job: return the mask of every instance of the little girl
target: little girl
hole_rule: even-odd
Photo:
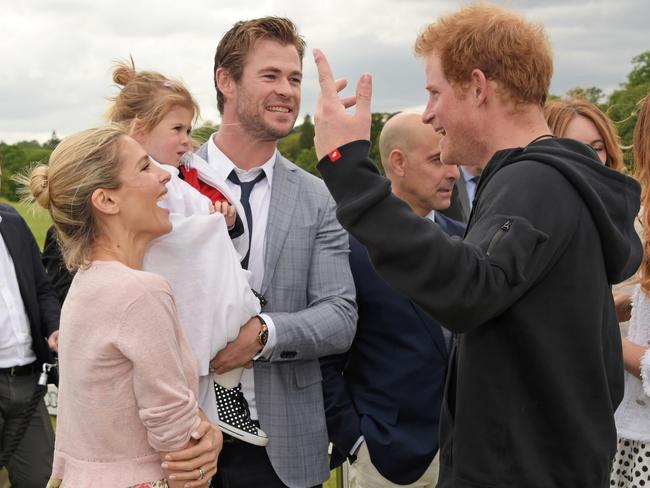
[[[136,72],[132,59],[131,64],[117,63],[112,79],[123,88],[114,99],[108,115],[111,121],[129,125],[132,136],[158,164],[171,173],[167,196],[158,205],[169,209],[173,228],[172,232],[153,241],[145,256],[144,268],[168,279],[174,292],[179,318],[198,361],[199,379],[199,401],[207,416],[225,432],[249,443],[264,446],[268,441],[266,434],[251,421],[247,405],[241,392],[240,379],[244,368],[237,368],[225,374],[211,373],[209,366],[210,360],[229,342],[238,337],[240,327],[261,311],[260,302],[248,284],[248,273],[240,265],[241,256],[247,255],[249,241],[245,215],[237,199],[232,197],[223,181],[212,172],[208,164],[192,154],[191,125],[198,113],[198,105],[184,86],[155,72],[144,71]],[[207,181],[213,189],[212,201],[183,180],[183,175],[197,178],[193,165],[197,166],[202,181]],[[178,171],[183,158],[183,172]]]

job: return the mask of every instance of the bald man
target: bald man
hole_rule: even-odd
[[[422,217],[428,217],[444,226],[448,225],[450,221],[434,211],[449,208],[454,184],[459,179],[459,168],[455,165],[444,165],[440,159],[440,135],[422,121],[421,115],[414,113],[399,113],[387,121],[380,135],[379,144],[382,164],[387,177],[391,182],[393,193],[410,205],[413,211]]]
[[[321,358],[326,416],[330,440],[333,444],[332,467],[338,466],[346,457],[350,458],[350,488],[409,486],[414,487],[435,487],[438,476],[438,462],[434,460],[438,450],[438,425],[448,357],[449,334],[405,296],[392,288],[376,274],[365,248],[350,236],[350,262],[356,288],[359,315],[356,337],[348,353]],[[402,199],[420,216],[434,221],[449,234],[463,237],[464,226],[435,212],[449,206],[454,183],[459,176],[458,167],[440,162],[439,136],[430,125],[423,124],[419,114],[401,113],[388,120],[380,136],[380,152],[386,175],[391,180],[393,193]],[[385,229],[388,234],[400,229]]]

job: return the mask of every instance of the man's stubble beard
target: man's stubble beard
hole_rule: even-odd
[[[489,161],[485,160],[486,146],[486,142],[476,137],[476,131],[471,128],[463,128],[455,130],[456,136],[451,140],[451,144],[447,143],[447,148],[444,157],[441,153],[441,161],[445,164],[468,165],[484,165]]]
[[[275,142],[284,137],[290,134],[294,127],[297,115],[294,117],[293,122],[288,129],[279,129],[272,126],[264,121],[263,115],[256,111],[252,114],[246,110],[247,106],[247,97],[244,95],[237,99],[237,114],[240,125],[250,136],[256,140],[266,142]]]

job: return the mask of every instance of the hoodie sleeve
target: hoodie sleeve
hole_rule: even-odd
[[[131,361],[133,369],[133,386],[141,420],[147,431],[149,444],[158,451],[172,451],[182,448],[189,442],[191,433],[199,425],[198,407],[194,391],[189,380],[186,376],[188,362],[195,359],[184,357],[179,341],[180,330],[177,321],[174,303],[170,294],[160,290],[152,290],[144,293],[129,306],[125,314],[119,331],[117,344],[122,353]]]
[[[541,277],[570,241],[584,205],[568,182],[556,170],[541,164],[522,162],[504,167],[492,176],[482,191],[480,201],[474,211],[469,232],[464,240],[448,236],[437,227],[413,213],[406,203],[392,195],[389,181],[380,176],[367,155],[369,141],[356,141],[340,148],[342,158],[333,164],[327,157],[320,161],[318,168],[337,203],[337,215],[342,225],[367,246],[375,267],[388,282],[408,295],[425,310],[455,332],[464,332],[504,312]]]

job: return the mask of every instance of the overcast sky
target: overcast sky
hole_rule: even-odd
[[[287,16],[296,22],[310,49],[318,46],[326,53],[337,77],[348,77],[353,87],[360,73],[371,72],[374,78],[373,112],[422,108],[425,98],[422,61],[413,56],[413,44],[417,33],[437,16],[456,10],[462,2],[434,0],[337,0],[318,4],[295,0],[185,0],[180,2],[144,0],[0,0],[0,141],[11,143],[25,139],[48,140],[53,129],[61,137],[82,129],[101,124],[108,103],[106,97],[116,93],[111,81],[112,61],[132,55],[138,69],[152,69],[185,82],[200,104],[203,120],[218,121],[212,77],[213,54],[219,39],[237,20],[273,15]],[[574,86],[598,86],[608,93],[624,81],[631,68],[631,58],[650,48],[650,37],[647,27],[650,10],[650,0],[511,0],[495,2],[508,6],[545,25],[554,49],[555,69],[551,92],[561,94]],[[313,113],[318,90],[315,70],[310,51],[305,58],[301,115]]]

